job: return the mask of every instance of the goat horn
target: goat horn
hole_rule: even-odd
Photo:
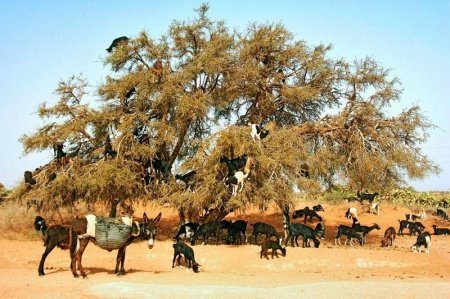
[[[138,230],[137,233],[131,233],[131,236],[136,237],[140,235],[140,228],[139,223],[138,221],[134,221],[134,222],[136,225]]]

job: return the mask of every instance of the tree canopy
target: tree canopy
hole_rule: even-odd
[[[439,172],[439,168],[419,149],[434,126],[421,112],[418,106],[406,108],[395,116],[388,109],[401,98],[401,83],[371,57],[350,62],[344,59],[330,59],[331,45],[310,46],[304,41],[297,41],[283,24],[251,24],[242,32],[231,31],[223,21],[213,21],[208,16],[208,5],[203,5],[196,10],[197,16],[193,21],[174,21],[165,35],[154,41],[146,31],[119,44],[104,58],[104,64],[112,70],[93,94],[87,92],[87,80],[81,76],[74,76],[68,80],[59,82],[55,92],[59,99],[55,105],[42,104],[38,112],[44,123],[35,133],[21,137],[25,152],[54,150],[58,144],[63,146],[63,153],[55,151],[55,159],[34,172],[37,183],[24,189],[20,196],[41,198],[61,206],[70,205],[78,198],[91,203],[109,203],[116,198],[138,201],[160,200],[180,210],[181,217],[195,218],[206,211],[207,217],[219,218],[232,210],[256,204],[263,208],[269,203],[290,204],[295,187],[304,192],[317,192],[337,184],[344,184],[355,190],[385,190],[404,185],[408,179],[419,178]],[[250,175],[242,192],[233,197],[223,182],[227,174],[226,166],[219,162],[222,155],[233,158],[245,154],[252,158]],[[196,170],[194,192],[187,190],[170,176],[168,180],[157,180],[152,166],[155,160],[166,162],[173,174]],[[263,124],[271,133],[263,141],[253,141],[248,123]]]

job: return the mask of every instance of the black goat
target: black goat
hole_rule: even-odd
[[[105,50],[110,53],[116,47],[121,43],[125,43],[129,41],[129,38],[125,36],[120,36],[122,37],[115,38],[112,42],[110,46]]]
[[[234,244],[239,245],[239,243],[242,244],[241,233],[244,235],[245,244],[247,242],[247,238],[246,231],[248,222],[243,220],[237,220],[233,222],[232,222],[228,230],[227,244]]]
[[[108,155],[112,158],[113,158],[117,155],[117,151],[113,150],[113,148],[111,144],[111,141],[109,136],[107,136],[106,141],[104,148],[104,157],[106,161],[108,157]]]
[[[437,216],[441,217],[444,220],[448,220],[449,218],[445,211],[444,211],[441,209],[437,209]]]
[[[213,234],[216,236],[216,246],[218,243],[219,237],[221,229],[221,223],[218,221],[214,220],[201,225],[199,227],[196,232],[195,232],[191,238],[191,245],[195,245],[195,244],[197,240],[200,236],[203,236],[204,244],[207,245],[209,236]]]
[[[403,230],[406,228],[408,228],[410,233],[410,235],[415,235],[416,231],[420,236],[421,231],[422,231],[426,228],[419,222],[412,222],[405,220],[398,220],[400,224],[398,235],[403,235]]]
[[[135,93],[136,89],[134,86],[126,93],[126,99],[128,99]]]
[[[347,240],[345,242],[345,246],[350,239],[350,244],[352,247],[352,240],[356,238],[357,239],[358,239],[360,243],[362,243],[363,237],[362,238],[362,233],[358,233],[355,228],[343,225],[340,225],[336,228],[338,228],[337,235],[335,238],[335,245],[339,244],[341,246],[340,237],[343,235],[347,236]]]
[[[448,228],[437,228],[437,226],[436,225],[432,225],[434,232],[435,235],[450,235],[450,229]]]
[[[258,245],[257,240],[257,238],[259,234],[264,234],[266,235],[266,239],[272,237],[276,237],[279,244],[281,243],[281,239],[279,235],[276,231],[274,227],[268,224],[261,222],[257,222],[252,225],[253,229],[253,233],[252,234],[254,237],[254,244]]]
[[[372,193],[360,193],[358,190],[357,192],[357,197],[361,203],[365,200],[369,201],[369,203],[372,203],[376,196],[380,194],[378,192]]]
[[[304,223],[306,223],[308,216],[309,218],[309,222],[312,222],[312,218],[315,217],[319,220],[317,221],[321,221],[323,220],[321,216],[317,214],[316,210],[317,208],[317,211],[323,211],[323,209],[321,205],[316,205],[318,206],[314,206],[313,209],[308,208],[310,207],[306,207],[303,209],[297,210],[293,212],[293,219],[302,218],[304,215]]]
[[[362,233],[362,241],[361,245],[364,245],[366,242],[366,236],[374,229],[380,230],[382,228],[377,224],[376,223],[371,226],[363,226],[358,223],[360,222],[354,222],[353,226],[352,224],[352,228],[354,228],[357,233]]]
[[[247,154],[243,154],[243,155],[238,157],[234,159],[229,159],[225,156],[220,157],[220,163],[224,163],[227,165],[228,171],[227,177],[234,175],[235,172],[239,170],[244,168],[247,162],[248,156]]]
[[[170,172],[170,168],[171,168],[168,162],[164,160],[158,158],[154,158],[152,161],[152,165],[155,171],[157,180],[167,182]]]
[[[34,185],[36,184],[36,180],[33,177],[33,175],[31,171],[25,171],[24,174],[24,179],[25,183],[29,184],[30,185]]]
[[[309,241],[307,240],[312,239],[316,248],[318,248],[321,242],[317,239],[317,235],[321,233],[320,232],[315,230],[310,227],[303,224],[295,223],[291,223],[288,227],[288,234],[290,238],[291,242],[291,246],[294,247],[294,240],[295,238],[296,245],[299,246],[297,240],[298,236],[302,235],[303,239],[303,243],[302,247],[308,247]],[[285,246],[287,246],[287,243],[289,238],[286,238],[285,242]]]
[[[181,237],[184,237],[186,240],[191,238],[197,230],[199,226],[199,224],[194,222],[189,222],[182,225],[181,226],[178,231],[175,238],[177,242],[178,241],[179,241]]]
[[[179,241],[175,244],[173,244],[174,252],[172,267],[173,269],[175,266],[175,260],[178,256],[178,263],[181,267],[180,259],[181,261],[181,255],[183,255],[185,260],[185,264],[189,270],[192,266],[194,273],[198,273],[199,271],[198,269],[201,265],[196,262],[194,256],[194,252],[192,248],[186,244],[180,241]]]
[[[41,258],[38,268],[38,274],[41,276],[45,275],[44,270],[44,265],[46,258],[56,246],[64,250],[69,249],[69,234],[70,226],[57,225],[47,226],[45,220],[40,216],[36,216],[34,223],[34,226],[37,231],[41,231],[43,240],[44,242],[45,250]],[[72,258],[72,254],[70,252],[70,258]],[[69,266],[70,269],[70,263]]]
[[[180,180],[181,181],[185,184],[186,188],[192,191],[193,191],[195,182],[194,183],[194,178],[196,174],[196,171],[194,170],[192,171],[191,171],[182,175],[176,174],[175,177],[176,180]]]
[[[267,255],[269,249],[272,249],[272,260],[274,256],[275,255],[278,259],[278,255],[277,250],[280,250],[283,256],[286,256],[286,248],[282,248],[280,244],[277,242],[270,240],[265,240],[261,245],[260,259],[261,258],[264,256],[267,259],[269,259]]]
[[[430,233],[425,231],[425,232],[420,233],[418,237],[417,238],[416,243],[410,248],[414,251],[422,252],[421,251],[421,247],[424,246],[425,248],[425,252],[429,254],[429,250],[431,241],[431,237]]]

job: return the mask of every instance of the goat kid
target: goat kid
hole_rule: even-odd
[[[431,241],[431,237],[430,233],[425,231],[418,235],[416,243],[410,248],[414,251],[413,252],[419,251],[417,252],[421,252],[422,248],[423,245],[426,253],[429,253],[430,245]]]
[[[195,274],[199,272],[199,267],[202,266],[195,261],[194,252],[192,248],[186,244],[180,241],[179,241],[175,244],[173,244],[174,252],[172,267],[173,269],[175,266],[175,261],[178,256],[178,264],[181,268],[181,255],[183,255],[185,260],[185,264],[188,269],[192,268]]]
[[[272,240],[266,240],[261,244],[261,249],[260,256],[261,260],[263,256],[267,259],[269,259],[267,254],[269,249],[272,249],[272,259],[274,258],[274,254],[277,258],[279,258],[278,255],[277,250],[280,250],[283,256],[286,256],[286,248],[282,248],[280,244],[279,243]]]
[[[393,247],[395,242],[396,234],[396,232],[394,228],[392,226],[385,230],[384,237],[381,242],[381,246],[384,247],[389,247],[389,246]]]

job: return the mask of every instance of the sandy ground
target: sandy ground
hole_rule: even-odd
[[[431,253],[413,253],[409,248],[415,241],[416,237],[404,236],[397,237],[396,247],[388,249],[380,247],[380,241],[385,229],[390,226],[398,227],[397,219],[402,219],[409,210],[401,207],[383,207],[380,215],[360,214],[361,224],[378,223],[383,229],[371,232],[366,246],[335,246],[336,225],[351,223],[343,215],[349,204],[334,206],[323,204],[326,212],[322,212],[326,226],[326,238],[318,249],[288,247],[286,257],[281,256],[272,260],[260,259],[258,245],[233,246],[227,245],[198,245],[194,247],[196,259],[202,266],[198,275],[179,267],[172,269],[173,250],[171,237],[176,231],[177,219],[172,210],[162,208],[163,218],[159,224],[159,238],[154,248],[149,250],[143,242],[128,246],[125,267],[128,275],[118,277],[114,273],[116,251],[109,252],[101,249],[93,244],[89,244],[83,258],[83,264],[88,275],[88,279],[74,278],[69,270],[69,253],[56,248],[48,257],[45,266],[46,276],[38,277],[37,268],[44,249],[41,241],[0,240],[0,298],[171,298],[175,296],[179,298],[272,298],[280,296],[315,298],[384,298],[388,296],[392,298],[450,298],[450,236],[432,236]],[[263,214],[256,212],[238,216],[231,213],[227,218],[247,220],[251,223],[263,221],[273,224],[282,232],[281,213],[272,210]],[[430,216],[422,222],[431,233],[433,223],[441,227],[449,227],[450,223],[440,222],[435,216]],[[154,217],[161,209],[154,208],[146,212]],[[359,208],[359,204],[352,204]]]

